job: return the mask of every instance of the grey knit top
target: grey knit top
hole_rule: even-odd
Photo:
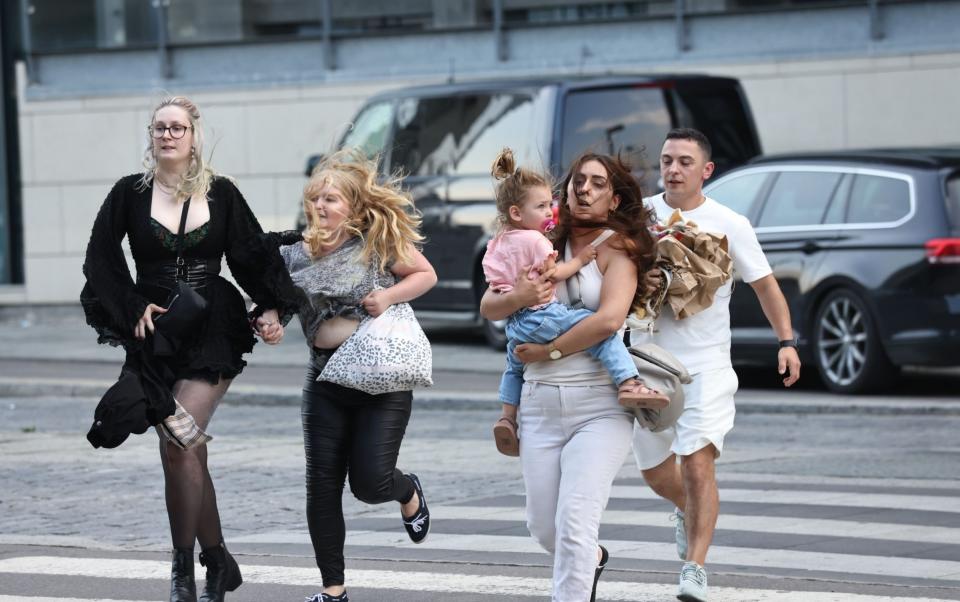
[[[329,254],[318,258],[311,258],[301,242],[280,247],[280,253],[293,282],[301,293],[298,300],[300,322],[309,347],[311,346],[321,322],[337,316],[341,316],[358,320],[368,315],[361,305],[362,299],[376,288],[387,288],[396,283],[396,277],[390,272],[380,272],[376,259],[366,264],[361,260],[362,241],[359,237],[353,237]]]

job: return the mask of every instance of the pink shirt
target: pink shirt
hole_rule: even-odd
[[[537,230],[505,230],[489,241],[482,263],[485,279],[493,290],[502,293],[511,291],[522,270],[528,266],[533,266],[529,274],[532,278],[538,276],[545,260],[549,257],[556,257],[557,253],[546,237]]]

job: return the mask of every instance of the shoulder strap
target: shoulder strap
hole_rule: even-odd
[[[177,257],[176,261],[177,265],[177,273],[178,279],[181,275],[181,268],[183,265],[182,251],[184,242],[185,228],[191,199],[189,197],[184,203],[182,211],[178,230],[176,247]]]
[[[599,246],[613,235],[615,234],[615,231],[610,229],[606,229],[596,238],[589,244],[594,247]]]

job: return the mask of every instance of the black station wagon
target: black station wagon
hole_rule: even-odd
[[[704,190],[710,197],[749,217],[789,304],[802,355],[815,365],[827,387],[833,391],[851,393],[882,389],[893,382],[903,365],[937,366],[960,365],[960,149],[909,149],[796,154],[763,157],[714,181]],[[734,359],[769,363],[777,347],[755,295],[743,285],[735,286],[731,304]]]
[[[439,281],[435,288],[413,303],[420,317],[482,327],[491,345],[504,346],[503,324],[484,321],[477,310],[485,285],[480,263],[494,224],[493,183],[490,174],[491,163],[503,146],[512,147],[521,164],[544,169],[558,177],[577,155],[587,150],[624,154],[637,168],[649,194],[657,191],[657,154],[666,132],[673,127],[697,127],[712,140],[718,174],[742,164],[760,153],[760,146],[746,98],[736,79],[695,75],[661,75],[570,79],[504,80],[417,87],[388,92],[367,100],[338,146],[362,148],[369,156],[380,155],[382,173],[402,173],[423,217],[424,253],[436,269]],[[308,159],[308,175],[319,157]],[[645,150],[651,149],[651,164],[647,165]]]

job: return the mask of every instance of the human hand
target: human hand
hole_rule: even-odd
[[[587,265],[597,257],[598,253],[597,248],[592,245],[588,245],[576,255],[576,259],[580,261],[583,266]]]
[[[145,339],[147,332],[154,333],[155,327],[153,320],[153,313],[162,314],[167,312],[167,309],[151,303],[147,305],[143,314],[134,327],[134,334],[136,338],[141,340]]]
[[[534,266],[527,266],[522,269],[516,281],[512,293],[524,308],[548,303],[552,300],[554,292],[554,286],[550,279],[556,270],[556,265],[551,267],[543,270],[539,276],[531,278],[529,275]]]
[[[658,268],[653,268],[644,274],[642,286],[644,287],[645,293],[649,296],[654,294],[659,288],[663,279],[663,272]]]
[[[254,330],[256,334],[260,336],[263,341],[268,344],[273,345],[277,344],[281,341],[284,334],[284,328],[279,319],[278,312],[274,309],[267,309],[255,320]]]
[[[787,374],[783,381],[785,387],[789,387],[799,380],[801,364],[796,347],[782,347],[778,353],[778,371],[780,375]]]
[[[534,343],[522,343],[515,348],[514,352],[516,357],[523,363],[529,363],[548,360],[549,358],[548,346]]]
[[[390,293],[385,289],[377,289],[370,292],[361,302],[362,305],[369,315],[375,318],[382,314],[392,303]]]

